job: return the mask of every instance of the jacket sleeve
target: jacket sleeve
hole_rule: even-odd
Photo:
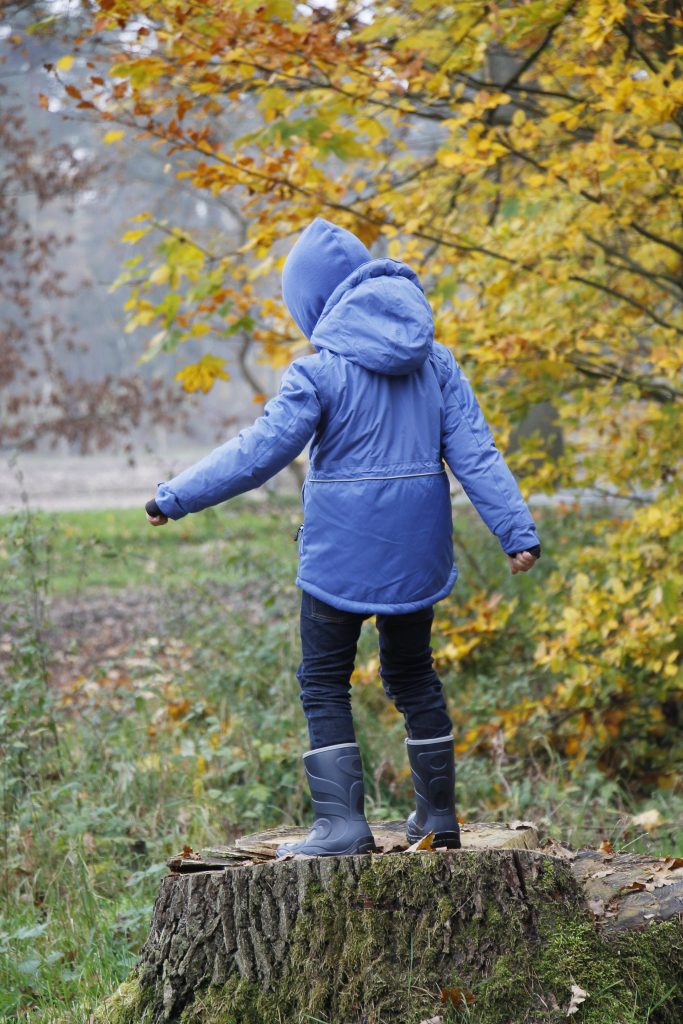
[[[286,466],[302,451],[314,433],[321,414],[320,399],[314,376],[304,359],[291,364],[283,378],[279,392],[265,407],[262,416],[236,436],[172,479],[158,485],[155,499],[163,514],[174,520],[222,502],[259,486]]]
[[[540,544],[534,521],[513,475],[496,445],[470,384],[451,352],[438,344],[437,359],[444,404],[441,444],[443,456],[479,514],[506,553],[528,550]]]

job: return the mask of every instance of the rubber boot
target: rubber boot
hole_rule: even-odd
[[[359,749],[357,743],[344,743],[316,749],[303,755],[305,769],[316,817],[312,828],[307,837],[300,842],[281,845],[275,853],[279,859],[287,854],[305,854],[311,856],[337,856],[375,851],[375,843],[364,813],[364,790],[362,768]]]
[[[435,832],[433,846],[457,849],[461,848],[460,835],[455,808],[455,773],[453,735],[437,739],[427,740],[406,740],[416,799],[416,810],[410,814],[407,823],[407,838],[412,845],[430,832]]]

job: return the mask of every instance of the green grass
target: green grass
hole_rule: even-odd
[[[289,559],[295,567],[296,547],[291,538],[301,517],[297,500],[280,500],[278,506],[237,498],[228,511],[211,509],[163,527],[151,527],[141,509],[94,512],[69,512],[53,514],[48,519],[52,552],[50,590],[53,595],[73,595],[99,588],[115,589],[133,587],[160,586],[164,592],[172,592],[197,579],[239,584],[243,578],[240,563],[222,555],[230,546],[248,557],[252,551],[262,548],[274,550],[277,559]],[[10,554],[8,543],[0,531],[0,570]]]
[[[300,760],[306,734],[294,671],[299,659],[294,531],[300,517],[298,501],[253,502],[245,499],[162,528],[149,527],[141,510],[0,518],[0,630],[5,658],[0,724],[3,802],[0,943],[0,1020],[88,1020],[88,1008],[125,976],[145,936],[154,897],[167,858],[184,846],[219,844],[237,833],[308,818]],[[657,807],[666,823],[681,820],[682,796],[655,792],[637,802],[589,762],[572,773],[563,758],[549,748],[544,756],[499,758],[468,755],[458,763],[460,809],[467,820],[533,818],[558,840],[595,846],[604,837],[635,851],[673,852],[681,846],[673,825],[641,838],[629,815]],[[469,508],[456,511],[456,546],[461,573],[452,601],[464,600],[480,583],[520,599],[509,628],[514,656],[495,646],[443,679],[460,724],[484,720],[499,705],[501,696],[540,683],[530,677],[530,651],[519,650],[526,607],[539,595],[561,545],[579,546],[590,536],[591,514],[574,509],[540,512],[544,554],[532,573],[511,577],[498,545]],[[411,796],[400,718],[388,705],[376,678],[355,686],[354,708],[367,771],[369,816],[392,817],[407,813]],[[90,661],[80,674],[56,673],[60,644],[79,654],[78,622],[63,636],[45,621],[95,600],[115,603],[130,594],[144,595],[133,607],[139,629],[113,653],[90,636]],[[375,626],[367,621],[361,637],[359,663],[375,652]]]

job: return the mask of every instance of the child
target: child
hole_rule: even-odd
[[[408,752],[417,803],[406,824],[411,843],[434,831],[436,845],[460,848],[454,791],[455,772],[452,727],[429,647],[434,605],[451,591],[457,576],[452,547],[451,500],[445,460],[509,558],[512,573],[529,570],[541,553],[534,522],[510,471],[496,446],[468,381],[450,351],[433,340],[433,315],[416,274],[404,263],[387,258],[376,259],[353,233],[318,217],[303,232],[288,255],[282,275],[283,297],[294,319],[317,353],[293,361],[284,376],[279,392],[253,425],[171,480],[160,485],[146,512],[152,525],[161,525],[256,488],[291,462],[311,440],[309,471],[303,489],[304,524],[299,534],[302,660],[297,673],[312,749],[303,758],[317,820],[303,842],[281,846],[277,854],[342,855],[374,850],[374,841],[365,817],[362,769],[351,716],[350,683],[363,619],[376,615],[383,687],[405,718]]]

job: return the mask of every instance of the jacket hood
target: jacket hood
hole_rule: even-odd
[[[341,282],[327,301],[310,340],[315,347],[338,353],[351,361],[373,371],[388,375],[405,375],[419,368],[432,353],[434,328],[432,311],[415,272],[404,263],[386,257],[365,263]]]
[[[282,274],[282,291],[284,300],[293,318],[306,337],[310,339],[317,322],[328,299],[340,282],[361,265],[371,259],[370,251],[353,233],[322,218],[318,217],[302,232],[286,259]]]
[[[432,352],[434,327],[432,312],[416,273],[404,263],[388,258],[372,259],[368,250],[354,234],[321,218],[316,218],[303,232],[288,255],[282,274],[283,297],[293,318],[315,348],[334,352],[370,370],[388,375],[404,375],[419,368]]]

